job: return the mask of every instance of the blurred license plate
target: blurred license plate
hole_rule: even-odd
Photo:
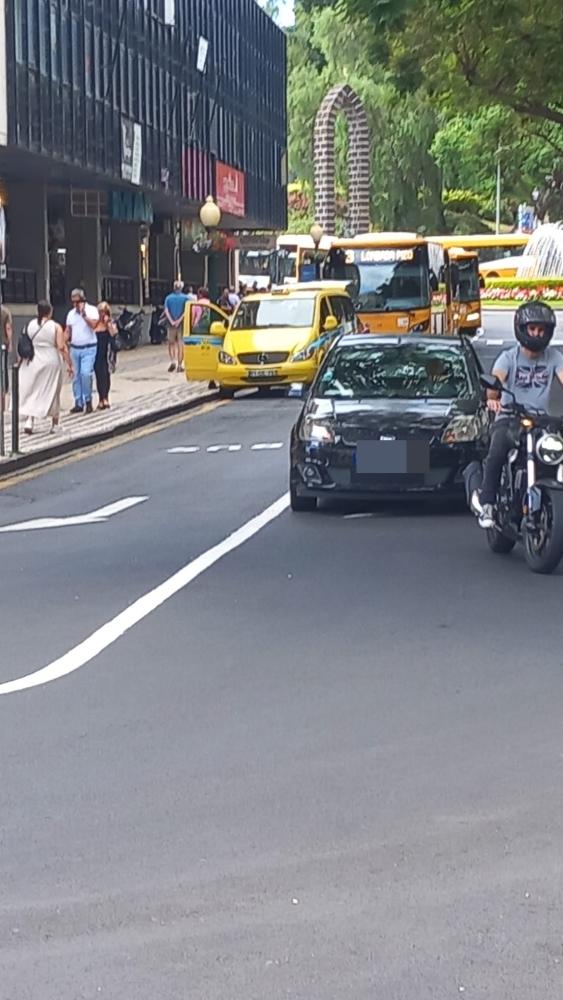
[[[277,370],[269,369],[263,369],[259,370],[248,370],[248,377],[252,379],[257,379],[274,378],[278,376]]]
[[[355,472],[360,475],[410,475],[414,474],[423,475],[429,471],[429,448],[427,442],[418,440],[406,441],[374,441],[358,441],[356,452]]]

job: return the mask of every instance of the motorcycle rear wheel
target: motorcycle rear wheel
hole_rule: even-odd
[[[540,574],[550,574],[557,568],[563,556],[563,492],[544,488],[542,492],[542,507],[540,512],[538,529],[533,531],[525,529],[523,535],[525,556],[528,567],[534,572]]]

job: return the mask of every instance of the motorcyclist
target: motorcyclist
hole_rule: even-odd
[[[534,409],[547,410],[549,392],[555,375],[563,386],[563,353],[550,345],[557,322],[553,310],[543,302],[535,301],[520,306],[515,313],[514,328],[517,344],[501,353],[493,365],[492,373],[513,394],[516,403]],[[486,529],[494,527],[494,509],[503,466],[510,450],[514,445],[514,418],[511,411],[512,397],[496,390],[487,390],[487,404],[489,409],[496,414],[488,454],[485,462],[483,481],[480,491],[474,492],[471,498],[471,508],[478,518],[480,526]]]

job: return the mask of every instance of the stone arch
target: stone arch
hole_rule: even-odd
[[[353,234],[370,231],[370,131],[366,112],[361,99],[348,84],[338,84],[329,91],[323,101],[316,116],[314,134],[315,196],[316,219],[328,234],[334,233],[336,222],[336,201],[335,180],[336,172],[335,149],[335,129],[338,113],[343,112],[347,120],[349,137],[348,154],[349,220]]]

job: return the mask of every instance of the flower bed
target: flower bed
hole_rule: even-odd
[[[506,303],[521,303],[536,299],[552,302],[563,300],[563,277],[561,278],[529,279],[490,279],[486,281],[486,287],[482,292],[482,297],[484,301],[501,304]]]

